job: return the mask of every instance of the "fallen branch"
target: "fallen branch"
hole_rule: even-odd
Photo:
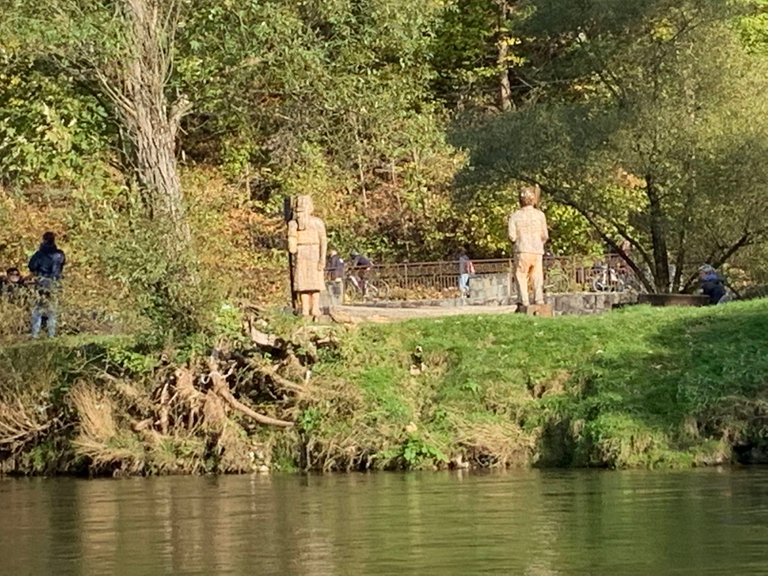
[[[213,392],[227,402],[229,406],[261,424],[282,427],[290,427],[295,426],[293,422],[278,419],[259,413],[237,400],[232,393],[226,381],[226,379],[219,369],[215,355],[212,355],[209,361],[210,376],[213,383]]]
[[[276,336],[258,330],[255,326],[251,325],[249,330],[249,334],[253,343],[260,347],[278,349],[280,348],[278,340]]]
[[[280,375],[274,370],[263,370],[263,373],[273,380],[278,385],[282,388],[298,393],[303,394],[308,391],[306,387],[296,383]]]

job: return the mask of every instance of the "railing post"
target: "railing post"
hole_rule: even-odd
[[[576,262],[576,256],[572,254],[569,258],[570,262],[569,285],[569,292],[573,290],[577,290],[578,284],[579,284],[578,279],[577,269]]]

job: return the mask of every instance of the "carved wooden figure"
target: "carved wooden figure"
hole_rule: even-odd
[[[313,205],[310,195],[301,195],[296,198],[293,217],[288,223],[288,248],[290,253],[294,255],[294,289],[299,295],[301,306],[301,315],[306,316],[311,316],[316,319],[321,315],[320,306],[320,292],[325,289],[325,283],[324,272],[326,259],[327,245],[326,229],[323,220],[313,215]]]
[[[508,224],[508,230],[509,238],[514,245],[515,270],[514,275],[518,293],[518,304],[524,308],[530,304],[528,288],[529,278],[532,282],[534,291],[533,304],[544,304],[544,290],[543,264],[544,244],[549,239],[546,218],[543,212],[536,208],[540,193],[536,187],[524,187],[519,194],[520,208],[509,217]]]

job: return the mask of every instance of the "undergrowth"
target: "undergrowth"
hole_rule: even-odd
[[[412,469],[519,466],[670,467],[765,461],[768,432],[768,302],[759,300],[700,309],[635,307],[595,317],[534,318],[514,315],[470,315],[382,324],[316,326],[280,313],[248,320],[232,308],[220,317],[218,338],[200,339],[182,349],[158,349],[130,338],[68,338],[5,347],[0,353],[0,451],[5,471],[23,473],[149,474],[303,470]],[[256,423],[229,401],[233,398],[244,407],[293,424],[285,429]],[[220,372],[211,371],[210,356],[218,346],[221,357]],[[213,384],[218,373],[227,390]],[[268,335],[269,345],[256,342]]]

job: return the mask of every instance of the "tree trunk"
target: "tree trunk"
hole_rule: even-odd
[[[181,116],[186,111],[183,103],[170,108],[165,93],[165,85],[171,68],[168,32],[165,27],[175,8],[174,0],[123,0],[125,12],[130,26],[135,58],[125,67],[124,82],[126,95],[133,109],[123,114],[125,123],[133,137],[136,176],[140,186],[147,194],[153,219],[160,221],[164,224],[171,255],[189,244],[190,232],[185,213],[184,201],[176,163],[176,137]]]
[[[668,293],[670,288],[670,281],[669,258],[667,248],[663,208],[661,204],[661,200],[653,176],[649,174],[645,176],[646,184],[646,193],[649,200],[650,227],[652,242],[654,266],[653,274],[656,291],[660,293]]]
[[[179,247],[186,246],[190,241],[190,231],[185,213],[184,200],[177,168],[175,153],[175,129],[161,107],[145,106],[139,104],[136,109],[137,117],[135,123],[131,128],[134,133],[136,175],[140,188],[146,193],[153,219],[163,223],[167,232],[173,237],[168,239]]]
[[[508,22],[509,6],[507,0],[497,0],[498,9],[497,32],[497,50],[498,86],[498,102],[499,108],[503,111],[508,111],[512,109],[511,88],[509,77],[509,65],[508,61],[509,49],[509,41],[507,28]]]

